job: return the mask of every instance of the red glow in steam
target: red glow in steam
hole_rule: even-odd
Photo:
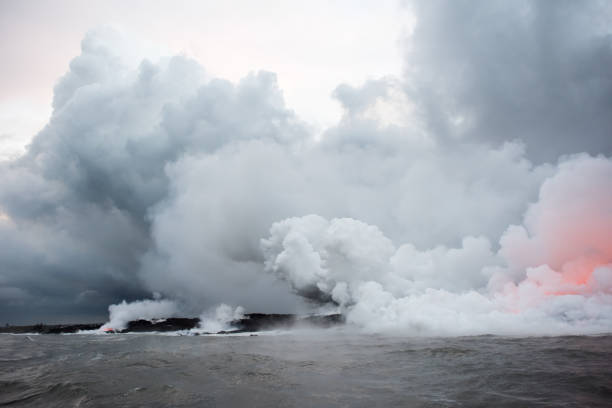
[[[523,225],[509,229],[501,240],[501,252],[512,267],[525,270],[527,275],[523,283],[538,287],[545,296],[576,294],[586,295],[603,289],[593,276],[595,270],[600,267],[612,264],[612,161],[602,157],[593,158],[585,155],[561,164],[557,174],[544,182],[540,190],[539,200],[530,207],[525,216]]]
[[[576,261],[573,261],[564,265],[562,273],[563,278],[566,283],[576,285],[587,285],[591,279],[594,271],[597,267],[605,265],[610,262],[600,257],[589,259],[580,259]]]

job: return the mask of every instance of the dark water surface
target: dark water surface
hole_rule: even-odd
[[[329,331],[236,337],[170,336],[143,334],[111,335],[48,335],[32,336],[0,335],[0,406],[68,407],[72,406],[93,407],[379,407],[517,407],[540,406],[579,407],[612,407],[612,336],[516,338],[487,336],[451,338],[394,338]]]

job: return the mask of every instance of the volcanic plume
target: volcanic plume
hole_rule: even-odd
[[[414,334],[535,333],[592,333],[612,330],[612,146],[611,142],[612,46],[609,6],[603,2],[545,2],[524,0],[520,7],[499,1],[447,2],[442,1],[410,2],[417,23],[402,43],[404,74],[339,84],[332,94],[344,113],[337,123],[318,132],[286,104],[276,73],[254,70],[236,82],[216,77],[188,55],[138,59],[122,53],[130,40],[107,28],[90,31],[82,41],[81,51],[55,86],[52,116],[21,157],[0,162],[0,317],[13,320],[96,320],[110,309],[112,324],[123,325],[128,318],[179,315],[212,316],[218,304],[232,305],[217,310],[279,313],[341,311],[349,323],[366,330]],[[225,324],[233,312],[216,319]]]

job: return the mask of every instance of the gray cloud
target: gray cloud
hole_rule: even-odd
[[[571,1],[442,1],[410,1],[416,12],[418,20],[414,36],[408,43],[406,58],[407,89],[409,93],[421,103],[433,132],[451,139],[467,138],[496,143],[519,138],[526,142],[528,156],[536,160],[555,160],[561,154],[582,152],[611,154],[612,150],[612,74],[609,68],[612,64],[612,40],[610,26],[612,11],[609,2],[593,0],[579,2]]]

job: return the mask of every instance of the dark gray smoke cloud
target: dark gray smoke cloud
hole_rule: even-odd
[[[612,8],[610,2],[597,0],[571,1],[522,0],[509,2],[500,0],[452,1],[436,0],[409,2],[416,12],[418,21],[414,36],[407,44],[406,58],[407,88],[409,93],[421,103],[432,131],[452,139],[473,139],[497,143],[518,138],[526,142],[528,156],[536,160],[555,160],[559,155],[584,151],[593,154],[612,154],[612,37],[610,31]]]
[[[252,73],[236,84],[209,77],[197,63],[181,56],[131,66],[115,53],[115,34],[93,31],[83,40],[82,51],[56,86],[52,118],[20,159],[0,164],[0,321],[105,319],[108,304],[150,297],[156,292],[177,302],[181,312],[195,314],[222,301],[256,311],[287,311],[302,307],[294,292],[307,292],[351,300],[372,298],[347,292],[352,281],[349,275],[375,280],[379,270],[402,270],[392,259],[397,246],[397,262],[416,265],[422,261],[441,268],[420,267],[428,276],[405,286],[417,291],[432,287],[449,291],[485,288],[491,273],[482,275],[480,267],[500,265],[496,243],[510,224],[520,224],[529,204],[536,201],[543,181],[559,172],[555,162],[560,154],[583,152],[610,154],[611,50],[606,24],[610,22],[606,3],[518,2],[424,2],[413,5],[419,21],[414,36],[406,45],[406,77],[375,79],[357,87],[341,84],[333,94],[346,110],[340,122],[315,140],[307,125],[286,108],[273,73]],[[318,265],[315,258],[329,260],[320,273],[303,265]],[[347,282],[334,293],[330,276]],[[396,284],[393,277],[381,280],[386,290]],[[462,268],[450,267],[458,255]],[[272,260],[282,266],[274,275]],[[420,273],[407,274],[416,281]]]

